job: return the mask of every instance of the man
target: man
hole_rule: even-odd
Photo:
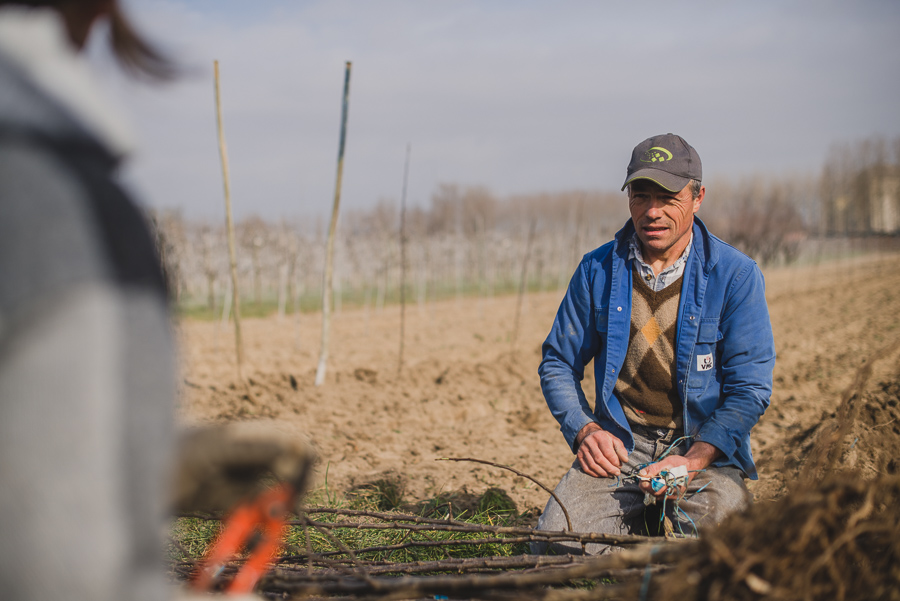
[[[574,531],[622,534],[657,530],[644,513],[646,502],[663,506],[677,534],[694,535],[698,526],[713,524],[749,502],[749,494],[742,480],[757,477],[750,449],[749,434],[769,403],[775,354],[762,274],[754,261],[709,233],[696,214],[705,198],[700,157],[681,136],[666,134],[649,138],[635,146],[622,190],[627,188],[631,218],[612,241],[584,256],[573,277],[544,346],[540,372],[543,394],[577,459],[555,490],[568,511]],[[551,497],[538,523],[539,530],[567,530],[567,523],[559,505]],[[585,366],[593,359],[597,400],[592,410],[581,387]],[[581,545],[558,544],[554,551],[581,553]],[[588,553],[602,553],[610,547],[588,544]],[[539,544],[534,552],[547,550]]]

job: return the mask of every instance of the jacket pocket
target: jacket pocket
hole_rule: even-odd
[[[705,318],[700,321],[697,340],[695,345],[688,376],[688,390],[705,390],[715,374],[720,372],[718,363],[720,355],[717,351],[718,343],[723,337],[718,327],[719,323],[718,318]]]
[[[598,333],[600,333],[605,338],[608,331],[608,319],[609,315],[608,305],[594,308],[596,329]]]

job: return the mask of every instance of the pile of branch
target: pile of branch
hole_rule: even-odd
[[[568,584],[582,580],[615,579],[618,584],[605,586],[602,595],[595,589],[592,598],[614,598],[636,590],[635,582],[644,576],[649,566],[658,565],[652,572],[658,572],[678,555],[670,545],[667,549],[641,548],[605,556],[567,556],[553,557],[524,555],[508,558],[474,558],[387,565],[342,565],[343,569],[316,573],[297,567],[291,570],[281,567],[262,584],[265,592],[286,593],[293,595],[388,596],[392,599],[410,599],[436,595],[477,599],[502,597],[504,592],[527,590],[529,598],[582,598],[584,591],[569,591],[574,597],[565,596],[565,591],[541,590],[548,586]],[[431,572],[431,575],[412,576],[423,571]]]
[[[306,529],[318,531],[332,542],[333,550],[315,553],[307,542],[307,552],[281,557],[274,570],[259,583],[258,592],[280,598],[333,597],[409,599],[438,595],[476,599],[494,599],[526,589],[530,599],[598,599],[634,596],[644,581],[662,573],[694,543],[631,535],[542,531],[527,527],[482,525],[455,520],[394,513],[330,508],[311,508],[289,525]],[[471,545],[518,545],[531,542],[558,542],[601,543],[622,549],[618,552],[602,556],[568,555],[558,556],[522,555],[495,557],[453,558],[453,549]],[[331,531],[348,529],[399,530],[407,533],[403,541],[393,545],[350,549]],[[447,557],[441,560],[404,562],[364,559],[374,554],[379,555],[413,547],[440,547]],[[601,580],[611,580],[616,583],[600,585],[592,590],[546,588]],[[194,562],[179,562],[171,566],[174,574],[186,580],[196,567]],[[475,536],[460,539],[434,540],[427,533],[456,532]],[[240,564],[236,562],[225,570],[222,581],[227,581]],[[340,521],[320,521],[312,517],[327,514],[337,517]],[[424,534],[425,540],[407,540],[412,533]]]
[[[753,505],[747,512],[733,515],[717,528],[702,531],[699,541],[673,541],[635,536],[606,536],[593,533],[549,532],[519,527],[492,526],[410,515],[324,508],[313,510],[292,524],[325,533],[334,543],[335,551],[282,556],[274,570],[260,582],[259,593],[278,598],[414,599],[439,595],[455,598],[484,599],[518,598],[527,590],[527,598],[562,601],[596,599],[727,600],[773,599],[900,600],[900,477],[893,475],[866,481],[844,474],[835,474],[809,489],[797,489],[777,502]],[[599,542],[623,548],[620,552],[599,556],[534,556],[452,558],[453,547],[475,544],[513,544],[533,541]],[[330,531],[349,528],[406,530],[411,533],[446,531],[484,534],[476,539],[407,541],[395,545],[348,550]],[[364,559],[366,555],[414,546],[436,546],[447,550],[446,560],[400,562]],[[187,578],[195,566],[191,561],[171,566],[180,577]],[[315,514],[336,514],[342,521],[327,522],[311,519]],[[225,571],[225,580],[236,568],[235,564]]]
[[[732,516],[717,528],[705,531],[691,553],[683,556],[672,571],[652,581],[650,598],[665,600],[748,600],[753,599],[852,600],[867,601],[873,599],[900,600],[900,494],[900,475],[886,475],[874,480],[861,480],[856,473],[832,474],[814,487],[806,489],[799,487],[778,502],[753,506],[749,511]]]

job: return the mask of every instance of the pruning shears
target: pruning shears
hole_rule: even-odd
[[[210,591],[230,560],[244,547],[250,554],[225,590],[229,593],[250,593],[259,580],[269,570],[269,565],[279,550],[288,514],[296,495],[295,488],[286,484],[281,484],[260,493],[252,500],[239,504],[225,521],[222,531],[203,559],[193,577],[191,587],[198,592]]]

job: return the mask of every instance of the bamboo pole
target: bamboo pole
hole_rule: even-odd
[[[238,287],[234,229],[232,213],[227,149],[224,134],[221,100],[219,68],[219,63],[215,59],[214,64],[215,94],[217,121],[218,142],[223,173],[223,179],[226,215],[226,224],[232,288],[232,309],[234,320],[236,351],[237,372],[239,380],[243,382],[242,366],[243,362],[243,348],[240,324],[239,287]]]
[[[346,134],[346,128],[349,104],[349,88],[351,68],[351,61],[346,61],[342,106],[342,112],[336,181],[332,215],[326,245],[326,260],[323,278],[322,307],[322,332],[320,353],[315,380],[315,386],[320,386],[324,383],[327,367],[330,321],[330,307],[332,298],[333,262],[335,235],[338,218]]]
[[[406,202],[411,146],[408,142],[406,152],[406,157],[404,169],[404,175],[401,198],[400,229],[400,332],[398,364],[398,376],[401,374],[403,365],[405,325],[405,299],[406,277],[406,248],[407,244],[406,233]]]

